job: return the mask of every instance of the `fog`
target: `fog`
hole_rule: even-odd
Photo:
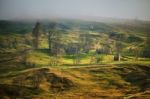
[[[118,18],[137,19],[146,20],[150,20],[150,12],[149,14],[150,8],[150,0],[0,0],[0,19],[41,19],[60,18],[79,18],[98,17],[105,17]]]

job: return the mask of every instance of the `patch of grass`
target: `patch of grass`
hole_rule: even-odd
[[[28,57],[28,60],[29,62],[38,66],[42,66],[47,65],[45,66],[49,65],[50,60],[50,56],[48,55],[46,54],[48,53],[44,53],[40,51],[35,51],[31,53],[30,53]],[[45,50],[44,49],[44,51],[45,51]]]

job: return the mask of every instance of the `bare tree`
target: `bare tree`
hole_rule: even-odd
[[[114,56],[114,60],[116,61],[120,61],[121,59],[121,52],[123,48],[123,46],[121,42],[121,34],[118,39],[118,42],[117,40],[115,44],[116,50],[116,52]]]
[[[52,55],[53,43],[55,39],[56,33],[55,29],[56,25],[56,23],[52,22],[53,23],[49,24],[49,29],[51,30],[48,30],[48,34],[47,35],[48,39],[48,43],[50,55],[51,53]]]
[[[74,64],[80,64],[81,59],[80,55],[81,49],[79,44],[77,44],[79,43],[75,44],[75,48],[74,59]]]
[[[87,32],[88,33],[84,33],[80,34],[80,41],[82,42],[80,42],[82,46],[83,50],[83,52],[88,53],[89,52],[92,41],[92,40],[89,33]]]
[[[55,33],[51,31],[49,32],[48,33],[48,41],[50,54],[52,54],[53,41],[54,34]]]
[[[40,34],[40,32],[41,26],[39,22],[37,22],[34,28],[32,33],[33,39],[33,48],[38,49],[39,47],[39,41],[41,32]]]

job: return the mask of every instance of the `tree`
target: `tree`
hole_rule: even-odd
[[[114,56],[114,60],[116,61],[120,61],[121,53],[120,54],[121,50],[120,45],[122,43],[118,42],[116,44],[116,52]]]
[[[48,33],[48,40],[49,50],[50,54],[52,54],[53,42],[56,35],[55,31],[56,23],[53,23],[49,24],[50,31],[49,29]]]
[[[55,56],[62,54],[63,52],[64,46],[64,42],[63,42],[61,33],[58,32],[60,31],[52,31],[50,32],[49,33],[48,39],[50,54],[53,55],[57,55]]]
[[[75,43],[74,46],[75,50],[74,57],[74,64],[79,64],[81,60],[80,53],[81,55],[81,50],[80,43]]]
[[[114,59],[116,61],[120,61],[121,59],[121,52],[123,48],[123,46],[121,42],[121,36],[120,34],[118,41],[117,40],[115,44],[116,50],[116,54],[115,52]]]
[[[89,52],[92,41],[92,40],[89,33],[83,33],[81,34],[80,35],[80,41],[82,42],[80,42],[82,46],[83,50],[83,52],[88,53]]]
[[[41,33],[40,34],[41,30],[40,32],[41,26],[39,22],[37,22],[34,28],[32,33],[33,39],[33,48],[38,49],[39,47],[39,41]]]
[[[97,54],[112,54],[112,49],[110,45],[111,44],[105,44],[104,46],[103,44],[101,48],[97,48],[96,51]]]
[[[50,65],[56,65],[54,66],[59,65],[62,63],[60,61],[62,56],[64,53],[64,42],[63,42],[61,33],[58,31],[54,30],[54,26],[53,28],[50,32],[49,30],[48,37],[49,50],[51,58],[49,62]]]
[[[49,50],[50,54],[52,54],[53,41],[54,33],[55,32],[50,31],[52,32],[48,32],[48,38]]]

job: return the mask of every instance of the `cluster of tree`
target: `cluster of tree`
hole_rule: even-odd
[[[43,34],[47,36],[49,47],[49,53],[53,58],[53,62],[51,59],[50,64],[53,64],[58,65],[56,64],[60,62],[56,61],[62,57],[64,53],[73,55],[74,57],[74,64],[79,64],[81,59],[80,56],[81,53],[89,53],[89,52],[92,48],[93,44],[92,43],[94,42],[90,34],[88,33],[80,33],[78,36],[77,42],[76,43],[72,43],[70,42],[69,44],[65,45],[62,39],[62,34],[57,31],[55,22],[49,26],[51,27],[47,34]],[[118,34],[114,32],[111,32],[110,37],[108,38],[113,39],[116,41],[112,44],[109,43],[104,45],[103,44],[102,48],[96,49],[95,52],[97,54],[114,54],[114,60],[119,61],[120,61],[121,57],[121,55],[123,47],[124,47],[122,42],[127,39],[126,36],[127,35],[121,34],[123,33]],[[39,44],[42,32],[41,31],[41,26],[39,22],[37,22],[34,29],[33,30],[32,34],[33,38],[33,47],[34,49],[38,49],[39,48]],[[147,41],[145,45],[146,45],[144,49],[143,54],[145,57],[149,57],[150,56],[149,53],[150,48],[149,44],[150,44],[149,40],[150,36],[148,34],[147,39]],[[135,56],[138,57],[141,50],[138,50],[138,47],[137,47],[134,52]],[[103,58],[99,58],[95,57],[96,61],[97,64]],[[135,38],[132,40],[134,40],[137,38],[133,36],[127,38],[133,39],[131,37]],[[92,57],[91,60],[93,59]]]
[[[61,33],[57,32],[55,28],[56,24],[54,23],[55,24],[51,24],[51,30],[47,33],[49,48],[50,56],[53,56],[53,59],[51,59],[50,64],[54,65],[58,65],[56,64],[60,62],[56,61],[61,58],[61,57],[64,53],[73,55],[74,57],[74,64],[79,64],[81,60],[80,54],[83,53],[88,53],[91,49],[93,45],[93,40],[90,34],[88,33],[82,33],[78,34],[77,41],[79,41],[75,43],[71,43],[67,45],[65,45],[61,39]],[[40,23],[37,23],[34,29],[33,30],[33,47],[36,49],[38,49],[39,45],[39,41],[41,33],[40,32]],[[112,54],[112,48],[111,48],[108,43],[107,45],[104,45],[102,49],[98,49],[96,50],[96,54]],[[117,42],[116,43],[116,55],[114,59],[116,60],[120,60],[120,55],[122,47],[120,41],[119,41]],[[97,63],[103,59],[100,57],[95,56],[94,61]]]

